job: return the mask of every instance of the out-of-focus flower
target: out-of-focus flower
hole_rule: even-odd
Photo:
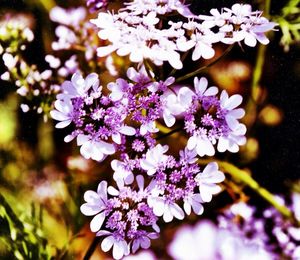
[[[239,259],[258,259],[262,260],[273,259],[273,255],[262,246],[254,241],[245,237],[239,233],[232,232],[229,230],[218,228],[211,222],[206,220],[204,220],[197,223],[195,227],[188,226],[184,226],[179,229],[176,234],[168,249],[169,254],[175,259],[186,260],[191,259],[195,260],[202,259],[220,259],[224,260]]]

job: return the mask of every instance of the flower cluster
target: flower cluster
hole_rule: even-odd
[[[118,190],[111,186],[107,188],[107,181],[101,181],[96,192],[92,191],[87,191],[84,196],[86,203],[81,206],[82,213],[88,216],[95,215],[90,225],[92,231],[97,232],[97,236],[106,236],[101,245],[102,250],[106,252],[113,248],[113,257],[117,260],[130,253],[130,247],[133,253],[141,247],[145,249],[150,247],[150,239],[154,239],[158,237],[159,228],[156,223],[157,219],[152,210],[147,203],[147,197],[151,188],[144,188],[144,179],[141,175],[137,175],[136,180],[139,190],[133,190],[131,186],[125,186],[122,182],[118,182]]]
[[[159,229],[156,223],[159,217],[163,217],[164,222],[169,222],[176,218],[182,220],[185,214],[190,215],[192,210],[195,214],[199,215],[203,213],[203,203],[211,201],[213,195],[221,191],[221,189],[218,183],[222,182],[225,178],[224,174],[218,170],[218,165],[215,163],[210,163],[201,171],[197,163],[196,153],[191,152],[186,149],[180,152],[180,157],[177,161],[173,156],[165,154],[169,147],[158,145],[153,148],[148,150],[144,157],[136,159],[113,160],[111,164],[114,174],[114,178],[118,186],[118,190],[113,187],[107,189],[107,185],[106,181],[101,181],[96,192],[92,191],[87,191],[84,196],[86,203],[81,206],[82,213],[88,216],[95,215],[90,225],[92,231],[97,232],[97,236],[107,236],[103,241],[101,245],[102,250],[107,251],[113,246],[113,254],[114,258],[118,259],[132,251],[134,253],[139,247],[146,248],[150,247],[150,239],[156,238],[158,234],[148,227],[152,227],[158,233]],[[139,188],[138,192],[132,189],[135,180]],[[144,175],[149,186],[144,187],[145,180]],[[108,200],[107,193],[113,197]]]
[[[66,81],[62,86],[63,92],[57,96],[57,99],[54,105],[56,110],[51,111],[52,118],[61,121],[55,126],[58,128],[63,128],[73,123],[76,129],[69,135],[64,138],[67,143],[77,137],[77,142],[81,147],[81,154],[87,159],[91,158],[97,161],[102,161],[108,155],[115,153],[115,148],[112,143],[120,144],[122,135],[135,135],[135,129],[124,124],[124,121],[127,115],[122,106],[119,106],[111,101],[108,97],[102,94],[98,76],[94,73],[90,74],[85,80],[80,74],[75,73],[70,81]]]
[[[120,56],[129,56],[130,61],[140,63],[135,67],[128,67],[126,75],[101,86],[97,74],[76,71],[69,81],[65,81],[50,113],[53,119],[58,121],[56,128],[69,128],[71,132],[65,138],[66,143],[76,139],[82,156],[101,162],[106,159],[110,164],[117,188],[108,185],[107,181],[101,181],[96,192],[89,190],[84,195],[85,202],[81,207],[81,212],[88,216],[94,216],[90,224],[91,229],[98,236],[105,236],[101,244],[102,250],[106,252],[112,248],[113,257],[119,259],[140,248],[149,249],[151,239],[157,238],[159,230],[157,222],[161,217],[166,222],[171,222],[174,218],[180,220],[191,214],[201,215],[204,210],[203,204],[211,201],[213,196],[221,191],[220,183],[225,179],[216,162],[210,162],[203,168],[199,166],[198,157],[213,156],[217,152],[238,152],[240,146],[245,144],[246,126],[238,121],[246,114],[240,106],[243,100],[239,93],[231,96],[224,90],[220,93],[217,87],[209,85],[205,77],[194,77],[192,86],[188,84],[177,85],[175,77],[156,76],[154,65],[161,66],[166,61],[176,70],[183,69],[183,59],[180,54],[191,50],[191,57],[193,61],[212,58],[215,53],[213,44],[220,42],[227,44],[244,41],[248,46],[254,46],[252,37],[266,45],[265,32],[272,29],[276,25],[261,16],[261,12],[252,12],[251,7],[247,5],[235,5],[230,9],[224,8],[220,14],[216,9],[211,11],[212,16],[194,15],[181,1],[155,0],[135,0],[126,4],[117,12],[100,12],[97,18],[90,21],[100,29],[98,35],[102,42],[106,41],[109,45],[101,46],[89,45],[90,41],[97,42],[87,34],[83,43],[86,53],[98,54],[98,60],[115,52]],[[77,21],[85,19],[86,13],[78,9],[72,11],[67,19],[61,18],[68,14],[57,7],[51,14],[51,19],[61,24],[57,29],[58,42],[54,43],[53,48],[62,49],[76,48],[79,43],[75,36],[67,37],[68,30],[83,28],[83,24]],[[161,139],[181,130],[184,136],[178,157],[168,154],[169,147],[160,143]],[[105,8],[108,1],[92,1],[87,1],[87,5],[95,10]],[[93,29],[89,23],[83,31],[87,32]],[[52,55],[49,59],[50,65],[56,62]],[[166,15],[175,17],[169,21],[165,20]]]
[[[202,220],[192,227],[187,225],[182,227],[176,232],[175,236],[168,249],[169,254],[175,259],[219,259],[223,260],[238,259],[250,259],[269,260],[274,259],[274,255],[270,252],[257,240],[248,238],[242,233],[236,231],[238,230],[232,230],[224,228],[219,228],[209,220]]]
[[[190,12],[187,6],[183,5],[179,0],[150,1],[140,0],[136,0],[131,2],[125,3],[125,7],[121,9],[118,13],[100,13],[97,19],[91,21],[100,29],[98,35],[103,40],[108,40],[111,44],[104,46],[98,47],[98,56],[103,57],[115,51],[120,56],[125,56],[129,55],[129,59],[133,62],[141,62],[146,59],[150,60],[156,65],[162,65],[165,60],[175,69],[182,69],[183,66],[180,53],[192,50],[192,60],[195,61],[201,58],[208,59],[212,58],[215,54],[213,44],[220,42],[227,44],[231,44],[244,41],[248,46],[255,47],[257,40],[263,44],[267,44],[268,40],[264,33],[274,28],[276,24],[261,16],[263,12],[257,11],[252,11],[250,5],[234,4],[231,9],[224,8],[221,13],[215,9],[210,10],[213,16],[195,15]],[[169,21],[166,26],[164,19],[165,14],[172,15],[180,15],[180,22]]]
[[[238,233],[245,237],[245,239],[250,239],[256,242],[260,247],[264,246],[267,251],[273,254],[280,254],[282,259],[298,259],[300,256],[300,248],[299,244],[300,240],[300,228],[295,223],[300,221],[300,211],[299,207],[300,197],[300,193],[294,192],[290,198],[291,202],[290,204],[286,203],[282,197],[278,196],[277,200],[279,204],[286,205],[295,215],[294,223],[286,219],[274,208],[267,208],[260,214],[254,206],[250,206],[242,202],[234,204],[227,210],[222,215],[218,216],[219,227],[227,229],[231,232]]]
[[[178,116],[184,116],[184,129],[189,136],[187,148],[191,151],[195,150],[201,156],[215,154],[214,144],[218,143],[216,148],[220,152],[228,151],[235,152],[239,151],[239,146],[245,143],[246,126],[237,121],[244,115],[244,110],[236,107],[242,102],[242,97],[237,94],[229,97],[226,91],[222,92],[220,98],[217,97],[218,90],[215,86],[207,88],[208,83],[206,78],[194,79],[194,91],[185,86],[179,88],[178,93],[171,88],[175,78],[171,77],[164,81],[155,81],[147,75],[144,66],[138,71],[130,67],[127,72],[128,80],[120,78],[108,84],[109,95],[102,93],[97,75],[93,73],[84,78],[78,73],[74,74],[71,81],[66,81],[62,86],[62,93],[58,95],[55,104],[56,109],[50,113],[52,117],[61,122],[56,125],[57,129],[68,126],[72,122],[75,130],[64,139],[69,142],[77,136],[77,143],[81,146],[81,154],[86,158],[91,158],[98,161],[105,159],[106,155],[113,154],[118,150],[125,151],[130,142],[132,148],[137,154],[144,153],[147,147],[153,147],[156,142],[154,134],[158,132],[157,121],[163,119],[167,127],[172,127],[175,123]],[[124,123],[126,119],[132,126]]]

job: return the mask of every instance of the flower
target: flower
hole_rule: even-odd
[[[221,190],[220,186],[216,184],[221,182],[225,180],[225,176],[222,172],[218,170],[218,164],[215,162],[211,162],[204,168],[203,172],[198,173],[195,178],[196,181],[199,187],[199,190],[201,198],[204,202],[210,202],[212,198],[212,195],[219,193]]]
[[[80,210],[84,215],[89,216],[94,216],[90,224],[90,227],[92,232],[96,232],[101,228],[103,223],[105,219],[105,213],[104,211],[106,207],[107,201],[107,182],[105,181],[101,181],[98,186],[97,191],[98,192],[95,192],[91,190],[86,191],[84,195],[84,199],[86,202],[80,208]]]
[[[168,156],[163,154],[168,150],[168,146],[167,145],[163,146],[161,144],[157,144],[154,148],[148,150],[144,159],[141,159],[140,162],[141,168],[148,172],[146,173],[151,176],[151,175],[155,174],[155,173],[159,166],[167,160]]]
[[[188,216],[189,215],[191,214],[191,209],[193,209],[193,212],[198,215],[200,215],[203,213],[204,209],[202,205],[203,201],[200,194],[196,193],[189,193],[191,194],[187,194],[184,198],[184,210]]]
[[[69,100],[66,101],[56,100],[54,104],[55,110],[50,111],[50,114],[52,118],[58,121],[62,121],[58,123],[57,123],[55,127],[58,128],[63,128],[71,124],[73,117],[73,106],[71,101]]]
[[[203,220],[198,222],[194,227],[186,225],[180,228],[176,233],[173,240],[169,246],[168,249],[169,254],[175,259],[219,259],[223,260],[238,259],[253,259],[268,260],[274,259],[274,255],[270,252],[258,241],[246,237],[246,234],[242,234],[236,231],[219,228],[209,220]]]
[[[164,221],[166,222],[170,222],[172,221],[174,217],[180,220],[184,219],[184,212],[175,202],[169,201],[165,198],[156,195],[160,193],[160,191],[152,190],[152,196],[148,198],[148,202],[149,206],[153,208],[153,211],[156,216],[162,216]]]
[[[161,101],[163,105],[163,117],[165,124],[169,127],[173,126],[175,124],[176,120],[175,116],[177,116],[185,112],[189,107],[191,105],[194,94],[188,87],[181,87],[179,90],[177,96],[176,93],[170,91],[166,91],[161,97]]]
[[[107,183],[103,181],[99,184],[97,193],[92,191],[86,191],[84,198],[86,203],[81,206],[81,210],[83,214],[91,216],[95,215],[90,224],[92,232],[97,232],[96,236],[106,236],[101,243],[101,247],[104,252],[110,251],[111,247],[114,259],[119,259],[130,253],[130,248],[134,253],[140,247],[145,249],[150,247],[150,239],[156,239],[158,236],[159,229],[156,223],[157,219],[151,207],[147,204],[147,200],[152,188],[152,184],[144,188],[144,176],[138,175],[135,179],[138,189],[136,190],[131,187],[126,185],[122,180],[118,180],[116,188],[112,186],[107,187]]]
[[[101,243],[101,248],[104,252],[108,252],[111,248],[113,248],[112,252],[113,254],[113,258],[116,259],[120,259],[124,256],[128,255],[129,253],[129,246],[127,242],[116,234],[108,231],[99,231],[97,234],[97,236],[103,236],[107,235],[107,237],[105,237]]]
[[[77,137],[77,143],[80,147],[81,145],[80,152],[84,158],[88,159],[92,159],[98,161],[103,161],[106,157],[108,155],[114,154],[116,150],[115,149],[114,145],[103,141],[95,139],[89,135],[79,134]]]
[[[196,77],[194,79],[194,86],[196,94],[201,97],[204,96],[213,96],[217,94],[218,92],[218,88],[213,86],[208,88],[207,89],[208,83],[208,82],[206,78],[205,77],[201,77],[200,80]]]
[[[85,80],[80,73],[77,72],[72,75],[71,81],[65,81],[62,85],[62,93],[57,95],[57,98],[62,100],[75,98],[76,97],[82,97],[84,98],[88,96],[88,92],[92,87],[92,91],[98,94],[99,96],[101,93],[101,87],[99,87],[99,81],[98,76],[96,73],[92,73],[87,76]]]
[[[121,180],[126,184],[130,184],[133,182],[134,178],[132,171],[130,170],[127,163],[126,162],[122,162],[118,160],[114,160],[111,162],[111,166],[114,171],[114,175],[113,176],[114,180],[117,182]]]

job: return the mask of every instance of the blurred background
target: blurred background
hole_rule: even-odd
[[[83,201],[84,190],[94,189],[103,175],[110,171],[109,166],[82,159],[75,144],[62,142],[66,132],[55,130],[52,119],[45,120],[44,113],[49,112],[48,103],[42,104],[37,95],[33,95],[29,101],[17,94],[16,80],[7,80],[1,76],[0,88],[0,259],[82,259],[93,240],[95,235],[89,232],[89,219],[81,215],[79,208]],[[257,64],[259,47],[235,46],[228,55],[204,73],[211,82],[231,93],[240,93],[245,97],[243,105],[247,114],[244,120],[249,129],[247,133],[248,141],[238,155],[221,155],[220,159],[231,161],[239,166],[250,170],[254,179],[273,193],[286,195],[300,178],[300,130],[300,97],[299,93],[300,81],[300,49],[299,38],[286,39],[281,26],[278,30],[269,34],[270,44],[262,50],[264,61],[260,77],[253,91],[253,74]],[[19,31],[5,31],[8,23],[22,24],[21,28],[29,28],[35,37],[21,54],[29,70],[45,70],[50,66],[45,60],[46,54],[54,54],[65,61],[75,54],[81,60],[81,66],[93,68],[100,74],[102,69],[84,59],[82,51],[74,46],[66,51],[60,50],[54,51],[50,44],[57,39],[55,32],[56,24],[49,19],[49,11],[56,5],[66,8],[86,6],[85,1],[33,0],[0,0],[0,43],[4,46],[12,48],[21,46]],[[233,191],[233,196],[224,192],[216,198],[211,207],[206,209],[203,217],[214,220],[215,212],[229,204],[236,198],[246,197],[253,204],[264,209],[268,204],[250,190],[228,184]],[[175,221],[165,227],[161,237],[153,242],[153,250],[158,257],[169,258],[166,248],[180,223]],[[211,8],[231,7],[236,1],[214,0],[189,1],[192,11],[197,14],[208,14]],[[290,1],[271,1],[270,18],[278,21],[283,18],[289,21],[299,21],[299,13],[289,12],[285,8]],[[241,1],[251,4],[255,10],[264,8],[265,1]],[[27,107],[19,105],[30,101],[37,106],[25,113]],[[92,259],[105,259],[100,250],[96,250]],[[55,82],[51,82],[52,86],[62,83],[63,77],[56,75]],[[0,76],[7,70],[1,58],[0,63]],[[216,50],[217,55],[221,55],[226,46],[219,45]],[[187,221],[194,224],[197,220],[197,216],[192,216]],[[110,81],[102,75],[101,82]],[[120,70],[124,70],[125,64],[120,63]],[[96,17],[96,14],[89,14],[89,18]],[[50,93],[48,97],[50,101],[54,94]],[[90,39],[97,36],[94,31]],[[43,111],[38,110],[39,105],[43,107]]]

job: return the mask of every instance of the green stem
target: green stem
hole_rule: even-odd
[[[200,69],[198,69],[183,76],[176,79],[175,83],[177,83],[181,81],[185,80],[191,77],[195,76],[202,71],[207,69],[215,64],[228,54],[230,52],[234,45],[230,45],[224,52],[222,55],[217,58],[207,65],[199,68]]]
[[[6,213],[12,221],[14,223],[15,227],[19,229],[19,230],[23,232],[24,228],[23,224],[19,219],[2,194],[0,192],[0,206],[3,206],[6,212]]]
[[[265,61],[265,58],[267,47],[268,46],[260,44],[258,48],[257,56],[255,65],[253,73],[252,81],[251,86],[251,93],[252,101],[254,100],[255,102],[255,94],[256,94],[259,87],[260,82],[262,74]],[[265,0],[262,8],[264,12],[264,17],[268,18],[270,15],[271,0]]]

